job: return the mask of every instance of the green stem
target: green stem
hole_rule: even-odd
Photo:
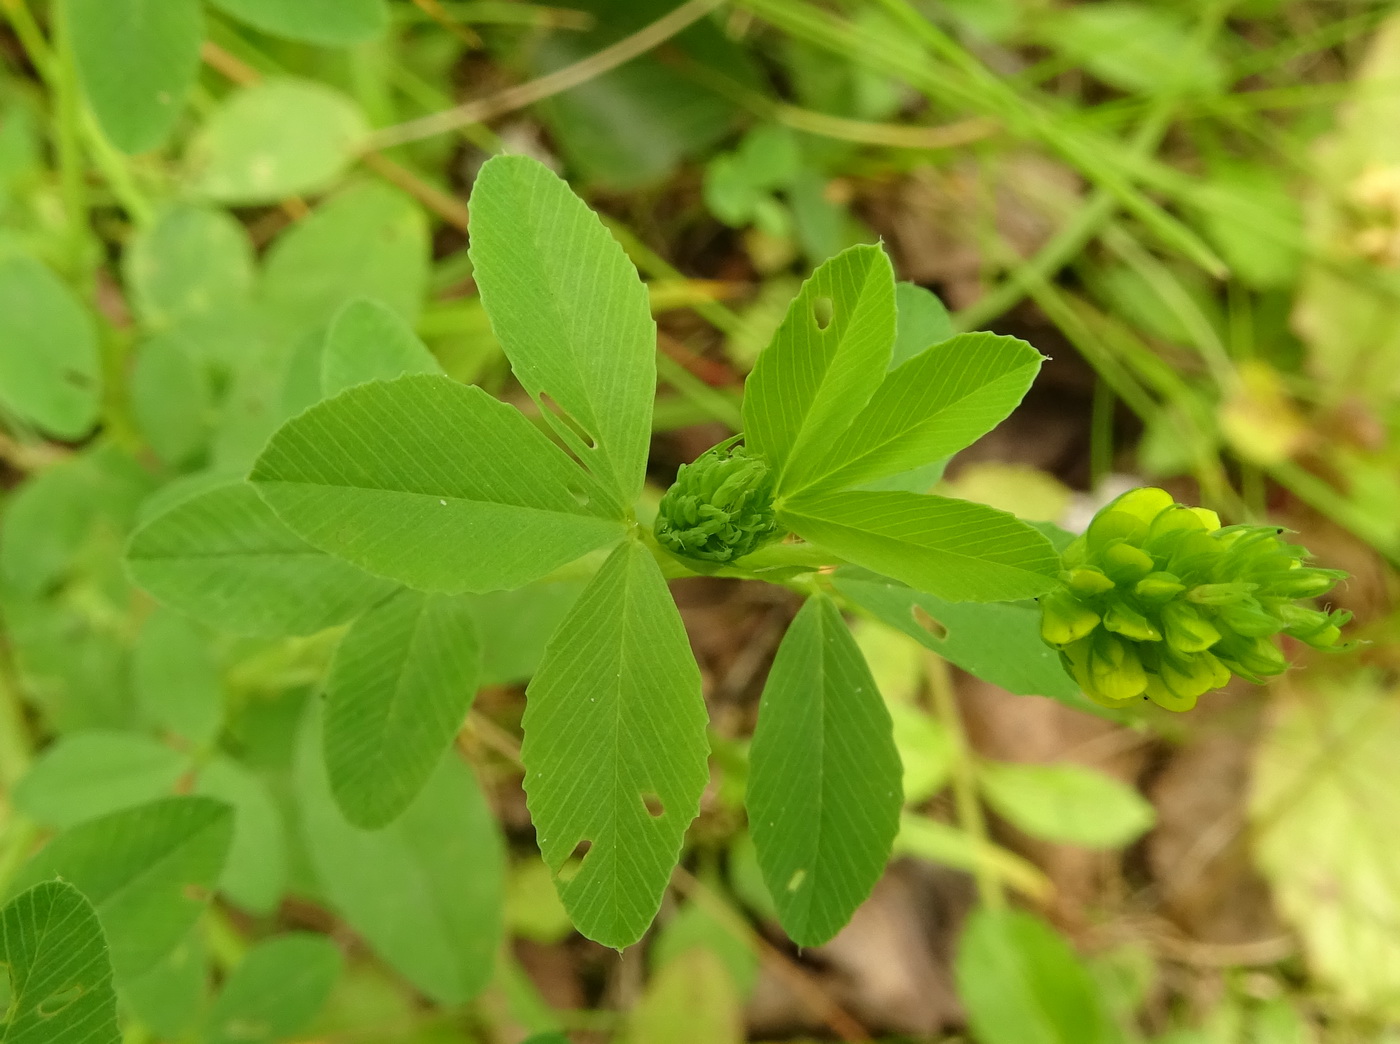
[[[81,126],[87,143],[90,156],[106,181],[113,194],[135,224],[139,227],[148,227],[154,219],[154,208],[137,184],[128,161],[106,138],[90,112],[84,112]]]
[[[70,270],[86,286],[90,273],[88,198],[83,152],[81,144],[83,114],[76,64],[69,44],[66,5],[58,3],[52,9],[52,31],[54,35],[54,49],[52,86],[55,97],[55,122],[54,133],[58,160],[61,194],[69,227]]]
[[[984,906],[994,910],[1004,909],[1008,903],[1002,883],[986,854],[993,849],[978,792],[975,755],[968,740],[957,704],[946,662],[934,654],[929,652],[926,656],[926,674],[936,716],[947,732],[952,750],[951,781],[960,826],[976,841],[975,878],[980,898]]]

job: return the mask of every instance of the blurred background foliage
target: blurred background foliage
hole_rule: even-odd
[[[159,966],[120,983],[127,1041],[519,1042],[534,1032],[650,1044],[816,1039],[971,1040],[989,1044],[1342,1044],[1400,1041],[1400,628],[1400,17],[1394,2],[1352,0],[575,0],[555,6],[493,0],[0,0],[0,466],[3,470],[0,883],[47,833],[169,793],[213,794],[236,808],[235,843],[214,903]],[[340,833],[317,781],[297,769],[298,725],[339,636],[240,637],[158,608],[126,578],[122,546],[140,518],[245,470],[273,428],[302,407],[327,323],[348,299],[371,296],[413,324],[449,373],[521,402],[475,296],[465,248],[466,196],[476,168],[502,148],[545,159],[591,199],[648,279],[661,331],[653,494],[736,423],[741,382],[806,271],[848,244],[883,239],[901,277],[936,292],[954,328],[1021,335],[1053,358],[1021,412],[952,464],[939,489],[1075,528],[1121,489],[1152,482],[1235,521],[1274,519],[1352,579],[1335,597],[1357,616],[1361,653],[1327,660],[1290,650],[1307,668],[1264,688],[1237,685],[1188,716],[1098,717],[1052,673],[996,676],[997,642],[970,606],[872,604],[854,624],[895,719],[908,803],[892,869],[850,927],[825,948],[798,953],[777,933],[742,820],[741,800],[757,689],[794,605],[770,589],[696,579],[676,585],[712,707],[714,781],[657,929],[620,957],[573,934],[535,849],[518,782],[520,688],[577,588],[562,585],[481,600],[488,677],[459,743],[494,815],[470,803],[471,783],[444,769],[418,819],[365,840]],[[386,943],[383,925],[426,925],[423,935]],[[462,853],[433,843],[449,827],[472,840]],[[950,663],[978,663],[1000,688]]]

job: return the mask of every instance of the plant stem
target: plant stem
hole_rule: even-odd
[[[986,855],[991,845],[985,817],[978,794],[975,755],[970,746],[957,705],[946,661],[930,652],[925,654],[926,675],[936,715],[948,734],[952,749],[951,780],[960,826],[977,841],[975,878],[981,902],[989,909],[1000,910],[1006,908],[1007,902],[1002,883]]]
[[[52,6],[53,34],[52,84],[55,96],[55,140],[62,198],[69,227],[70,271],[86,286],[89,274],[89,252],[88,199],[81,142],[83,117],[76,65],[68,39],[67,15],[65,5],[60,3]]]

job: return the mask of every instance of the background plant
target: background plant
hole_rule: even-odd
[[[1388,4],[851,4],[7,3],[0,87],[0,402],[8,485],[0,559],[4,622],[4,962],[14,1011],[82,1020],[91,1039],[514,1039],[567,1028],[575,1038],[739,1040],[746,1000],[786,991],[777,1017],[747,1003],[755,1039],[809,1031],[855,1039],[969,1022],[977,1039],[1381,1040],[1393,1018],[1396,895],[1384,839],[1395,728],[1389,610],[1394,552],[1394,22]],[[779,326],[803,275],[852,245],[883,236],[898,273],[896,358],[962,329],[1018,334],[1053,358],[1019,417],[957,461],[940,493],[1073,523],[1054,475],[1080,488],[1158,483],[1232,521],[1281,521],[1353,580],[1338,596],[1371,640],[1360,659],[1338,658],[1184,719],[1086,717],[1027,604],[976,605],[842,570],[788,629],[798,604],[776,586],[689,579],[674,584],[711,710],[711,786],[643,949],[618,959],[572,938],[520,808],[520,688],[597,566],[590,560],[509,593],[411,592],[320,551],[242,481],[287,419],[372,395],[354,387],[477,387],[473,410],[588,446],[549,418],[581,409],[494,337],[464,239],[467,190],[488,153],[529,150],[559,160],[649,282],[630,292],[631,352],[657,346],[640,329],[659,318],[658,376],[607,417],[590,486],[601,535],[636,498],[646,517],[676,469],[742,427],[762,368],[742,403],[739,382]],[[898,863],[865,911],[907,923],[949,912],[913,949],[877,935],[878,960],[849,957],[867,913],[815,958],[787,948],[744,827],[747,744],[763,673],[785,630],[798,650],[840,634],[831,599],[856,607],[855,643],[870,666],[903,766]],[[82,991],[48,989],[30,957],[54,940],[95,953],[96,923],[110,948],[81,969]],[[960,927],[958,884],[927,885],[933,864],[970,872],[984,908]],[[890,965],[921,968],[918,986],[882,994],[863,974]],[[429,709],[394,740],[377,692]]]

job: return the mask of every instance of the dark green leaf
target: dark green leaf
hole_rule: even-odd
[[[900,759],[895,747],[890,717],[863,657],[833,601],[819,596],[809,599],[785,635],[764,688],[753,740],[746,804],[759,862],[785,931],[799,946],[818,946],[833,937],[868,896],[885,867],[897,829],[903,801]]]
[[[338,804],[350,822],[364,829],[382,828],[401,814],[422,788],[459,729],[476,692],[480,659],[473,607],[467,597],[431,595],[405,590],[357,620],[340,644],[328,676],[324,735],[326,767]]]
[[[366,573],[309,545],[284,525],[249,484],[239,482],[220,486],[184,499],[149,521],[133,536],[126,557],[134,580],[166,603],[214,627],[245,633],[279,635],[309,634],[351,619],[398,590],[396,585]]]
[[[250,479],[284,522],[312,544],[373,572],[422,590],[446,592],[485,591],[522,586],[623,535],[622,523],[599,516],[594,483],[518,411],[482,391],[439,376],[411,376],[352,388],[293,419],[278,431],[256,464]]]
[[[618,950],[640,938],[656,913],[707,779],[706,716],[698,671],[679,615],[652,554],[630,540],[617,548],[587,587],[551,640],[544,661],[529,687],[524,723],[525,788],[542,855],[557,879],[560,895],[580,932]],[[588,849],[580,865],[571,862],[586,841]]]
[[[0,911],[0,975],[8,975],[10,992],[0,1031],[2,1044],[116,1044],[122,1038],[116,1020],[116,998],[112,983],[112,967],[102,929],[92,904],[70,883],[49,880],[19,895]]]
[[[792,501],[779,510],[779,521],[796,533],[852,562],[950,601],[1003,601],[1028,598],[1051,589],[1059,570],[1059,556],[1044,535],[1009,514],[983,505],[941,497],[900,492],[855,491],[836,493],[817,493]]]

